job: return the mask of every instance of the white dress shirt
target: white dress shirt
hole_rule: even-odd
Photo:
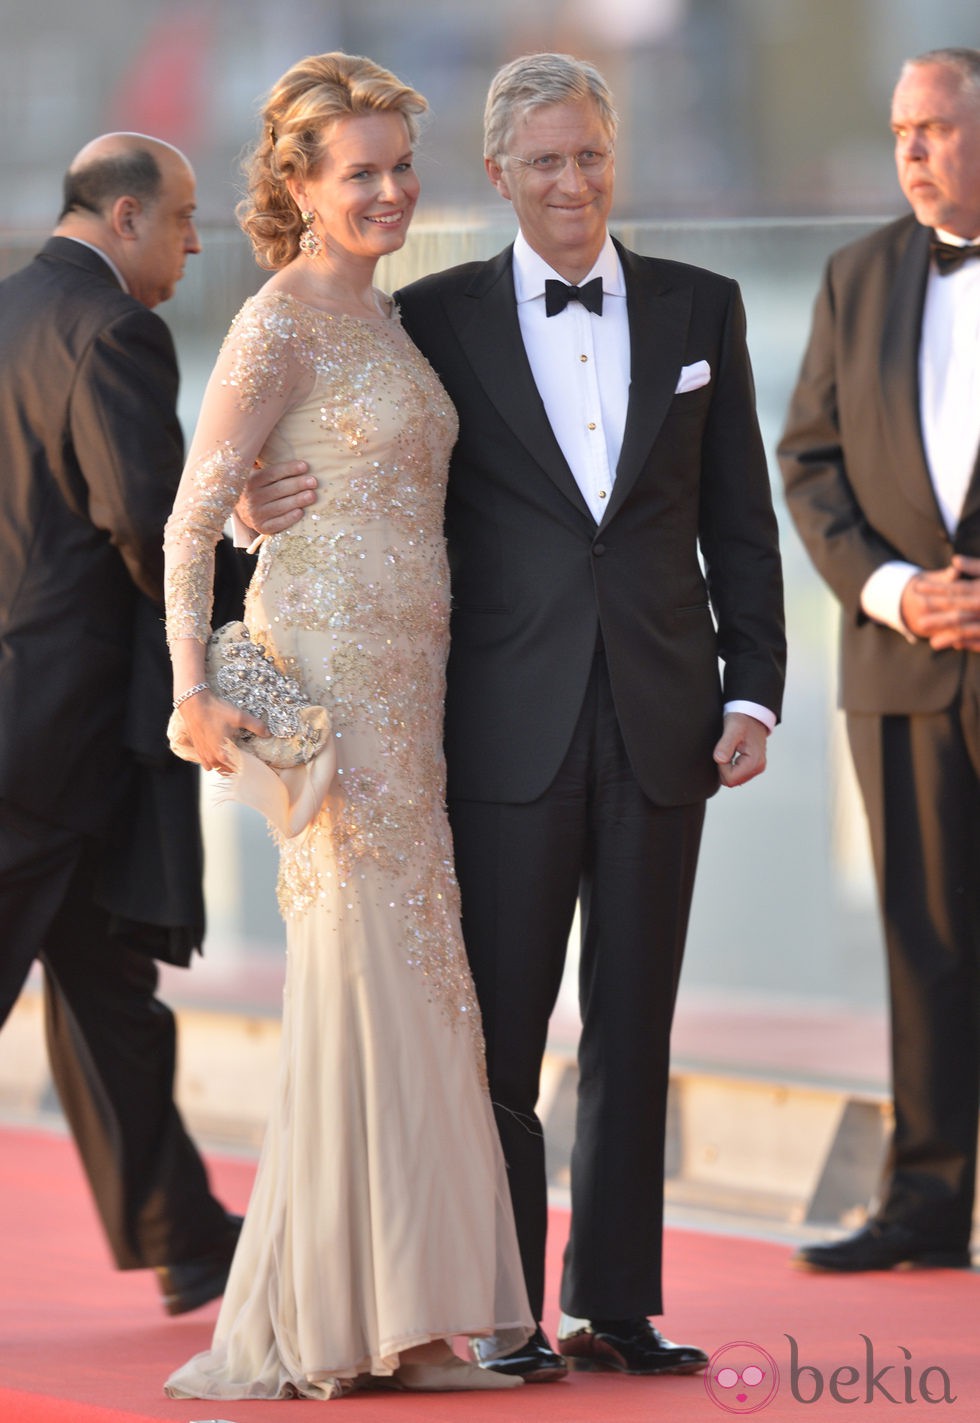
[[[941,277],[933,266],[927,278],[919,358],[920,419],[928,469],[943,521],[951,537],[955,532],[980,445],[980,260],[970,258],[954,271]],[[884,564],[867,580],[861,595],[862,608],[871,618],[891,626],[913,641],[901,618],[900,605],[904,587],[922,569],[901,560]],[[937,237],[952,245],[967,245],[963,239],[937,229]]]
[[[625,281],[619,259],[609,235],[590,273],[580,285],[600,276],[603,290],[603,314],[599,318],[577,301],[570,301],[564,311],[548,318],[545,311],[545,281],[566,281],[538,255],[519,232],[514,245],[514,278],[520,327],[531,370],[553,432],[597,525],[601,522],[613,485],[625,428],[630,381],[630,348]]]
[[[519,231],[513,250],[513,270],[519,323],[532,374],[554,434],[596,524],[601,523],[613,487],[625,429],[631,377],[630,341],[625,279],[619,257],[609,234],[590,272],[577,285],[582,286],[598,276],[602,279],[603,311],[600,318],[573,299],[562,312],[548,318],[545,308],[545,281],[566,281],[538,255]],[[752,716],[772,731],[777,720],[770,710],[750,701],[733,701],[725,705],[724,712],[741,712]]]

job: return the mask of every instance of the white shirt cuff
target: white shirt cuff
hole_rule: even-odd
[[[868,617],[893,629],[911,642],[917,641],[904,623],[901,614],[901,598],[907,583],[922,571],[918,566],[902,561],[895,560],[882,565],[868,578],[861,592],[861,607]]]
[[[233,511],[231,518],[234,544],[236,548],[247,549],[256,538],[256,531],[252,529]]]
[[[773,731],[777,723],[777,719],[774,713],[759,704],[745,700],[734,700],[724,704],[723,710],[724,714],[739,713],[750,715],[764,725],[769,732]]]

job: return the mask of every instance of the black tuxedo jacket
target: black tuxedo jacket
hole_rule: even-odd
[[[624,441],[608,509],[597,527],[559,448],[532,377],[518,323],[510,248],[486,263],[471,263],[418,281],[396,294],[406,329],[440,376],[460,415],[460,434],[450,468],[446,523],[453,591],[452,637],[448,674],[446,740],[450,797],[525,802],[540,796],[557,772],[572,737],[599,637],[604,645],[616,707],[633,768],[644,791],[658,804],[689,804],[713,793],[719,781],[710,753],[720,731],[722,699],[746,698],[779,712],[784,672],[781,572],[765,457],[758,430],[741,300],[735,282],[691,266],[638,256],[619,247],[626,277],[631,349],[631,385]],[[696,391],[675,394],[683,365],[709,361],[711,382]]]
[[[810,556],[842,605],[841,702],[851,712],[886,714],[926,713],[947,707],[957,695],[964,677],[980,677],[974,655],[950,650],[934,652],[924,640],[911,643],[895,631],[867,618],[860,608],[860,593],[869,576],[886,561],[901,560],[929,569],[947,566],[954,552],[980,557],[980,457],[954,537],[949,537],[932,489],[921,435],[918,364],[924,297],[929,267],[929,231],[909,215],[842,249],[830,259],[816,303],[811,334],[779,449],[788,504]]]
[[[123,291],[100,255],[70,239],[51,238],[32,262],[0,284],[0,422],[4,466],[0,489],[0,802],[55,825],[107,840],[105,907],[154,926],[185,925],[199,943],[203,920],[196,773],[171,756],[164,741],[171,682],[162,624],[163,582],[162,532],[179,482],[184,449],[176,412],[178,374],[172,339],[164,321]],[[165,772],[165,780],[146,781],[143,770]]]

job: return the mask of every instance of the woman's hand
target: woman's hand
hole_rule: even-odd
[[[202,690],[182,703],[178,711],[199,762],[205,770],[216,770],[223,774],[232,774],[236,768],[231,758],[229,748],[234,745],[238,731],[246,730],[260,737],[268,737],[269,731],[261,720],[216,696],[208,690]]]

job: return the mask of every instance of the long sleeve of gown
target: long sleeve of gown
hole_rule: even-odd
[[[167,634],[170,644],[187,637],[205,643],[211,630],[215,546],[243,489],[249,473],[281,416],[310,388],[312,376],[308,363],[304,363],[293,320],[278,303],[260,296],[249,300],[235,319],[224,342],[206,390],[199,420],[164,537]]]

